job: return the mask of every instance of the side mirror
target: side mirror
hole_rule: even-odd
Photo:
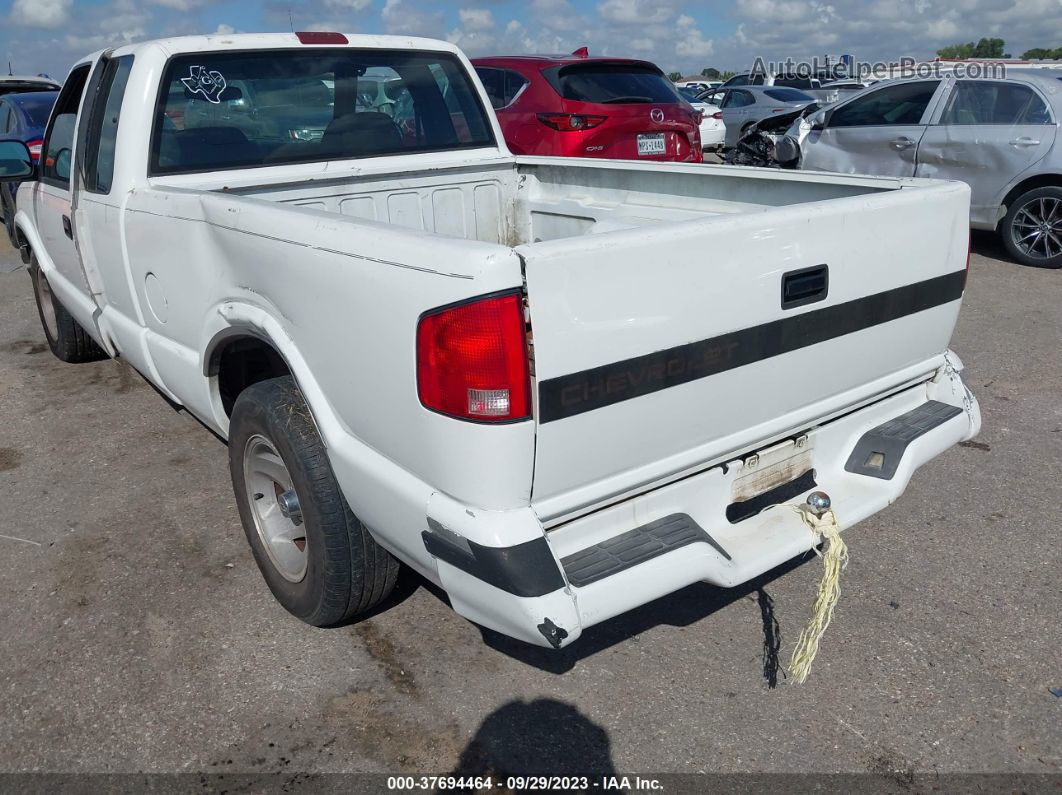
[[[820,110],[810,115],[808,119],[811,131],[821,131],[826,127],[829,115],[825,110]]]
[[[0,142],[0,182],[20,181],[35,178],[35,167],[28,148],[22,141],[5,140]]]

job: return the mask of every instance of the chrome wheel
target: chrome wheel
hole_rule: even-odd
[[[252,435],[244,447],[243,468],[247,495],[255,527],[270,560],[277,572],[285,579],[293,583],[301,582],[306,577],[307,563],[307,539],[299,499],[287,468],[273,444],[263,435]]]
[[[46,333],[51,341],[57,341],[59,336],[58,323],[53,298],[49,282],[43,272],[37,269],[36,276],[34,282],[42,318]]]
[[[1031,200],[1017,211],[1012,222],[1012,232],[1014,244],[1029,258],[1037,260],[1046,260],[1062,255],[1062,199],[1051,196],[1042,196]]]

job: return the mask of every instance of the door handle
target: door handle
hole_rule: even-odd
[[[823,300],[827,297],[828,289],[828,266],[824,264],[817,266],[793,271],[783,274],[781,296],[781,308],[784,310]]]
[[[901,136],[889,142],[891,147],[898,151],[901,151],[909,148],[915,145],[915,141],[905,136]]]
[[[1026,136],[1009,141],[1010,145],[1021,147],[1037,146],[1041,143],[1040,141]]]
[[[71,221],[69,216],[62,216],[63,229],[65,234],[69,239],[73,239]]]

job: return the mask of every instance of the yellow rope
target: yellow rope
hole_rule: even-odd
[[[831,621],[834,608],[838,600],[840,591],[839,585],[840,573],[848,563],[848,550],[840,535],[840,528],[832,510],[825,511],[820,518],[807,505],[793,506],[816,535],[825,541],[823,553],[815,552],[823,559],[824,570],[809,622],[800,635],[790,661],[789,670],[798,683],[804,683],[809,675],[820,641]]]

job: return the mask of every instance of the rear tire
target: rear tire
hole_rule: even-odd
[[[299,388],[289,375],[255,383],[240,393],[232,410],[229,444],[230,471],[242,525],[258,565],[273,595],[292,615],[313,626],[337,625],[378,605],[393,591],[400,565],[371,535],[350,509],[335,478],[324,447]]]
[[[1054,269],[1062,267],[1062,188],[1050,186],[1027,191],[1012,202],[999,230],[1005,247],[1010,256],[1022,265]]]
[[[29,268],[39,315],[48,345],[54,355],[62,361],[70,363],[81,363],[109,358],[106,353],[85,331],[62,305],[52,291],[46,275],[42,272],[34,255],[31,259]]]

